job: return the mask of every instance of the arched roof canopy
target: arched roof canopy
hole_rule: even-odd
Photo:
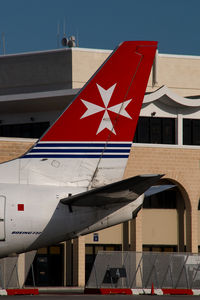
[[[181,194],[184,201],[185,206],[190,212],[191,210],[191,204],[188,192],[187,191],[183,185],[183,184],[176,180],[176,179],[169,177],[171,176],[167,176],[162,179],[161,178],[159,182],[161,185],[166,184],[172,184],[178,189]]]
[[[172,106],[178,108],[188,107],[193,108],[200,108],[200,95],[199,98],[189,98],[180,96],[175,93],[170,89],[166,86],[164,85],[154,92],[150,93],[145,95],[143,103],[146,104],[150,104],[150,103],[158,101],[161,102],[166,105]]]

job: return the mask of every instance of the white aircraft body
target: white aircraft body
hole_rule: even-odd
[[[145,91],[157,46],[157,42],[135,42],[131,41],[122,43],[112,54],[83,88],[72,102],[58,119],[42,137],[26,154],[19,158],[5,163],[0,164],[0,257],[5,257],[40,248],[114,225],[132,219],[140,208],[142,204],[142,194],[162,176],[160,175],[143,175],[122,180],[129,154]]]

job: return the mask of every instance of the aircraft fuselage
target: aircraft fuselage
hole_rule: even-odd
[[[132,213],[143,202],[139,198],[133,202],[124,206],[123,204],[116,206],[116,204],[102,207],[84,207],[76,206],[70,207],[61,203],[59,200],[70,193],[80,192],[80,187],[78,190],[74,188],[63,187],[10,184],[0,184],[0,257],[10,256],[15,254],[29,251],[77,237],[81,234],[85,234],[114,225],[129,219],[132,217]]]

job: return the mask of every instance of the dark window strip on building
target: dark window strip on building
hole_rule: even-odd
[[[143,251],[158,252],[177,252],[177,245],[143,245]]]
[[[150,196],[149,197],[145,197],[143,204],[143,208],[146,209],[176,209],[177,205],[177,203],[176,198],[177,194],[176,190],[170,190]]]
[[[17,124],[4,125],[0,125],[0,136],[3,137],[12,137],[31,138],[40,138],[47,129],[49,128],[50,124],[49,122],[39,122],[35,123],[31,123]]]
[[[139,117],[138,125],[137,126],[135,135],[134,140],[135,143],[145,143],[164,144],[175,144],[175,119],[173,118],[168,118],[148,117]]]
[[[200,120],[196,119],[183,119],[183,144],[186,145],[200,145]]]

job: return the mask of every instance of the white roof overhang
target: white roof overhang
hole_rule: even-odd
[[[67,103],[73,99],[80,89],[79,88],[75,89],[68,89],[48,91],[38,92],[26,93],[7,95],[0,95],[0,108],[2,113],[14,111],[16,112],[35,111],[39,110],[40,111],[51,110],[63,110],[66,106]],[[195,98],[195,99],[183,97],[175,93],[170,89],[166,86],[163,86],[154,92],[145,95],[143,103],[145,106],[152,103],[156,104],[157,101],[161,103],[172,107],[179,108],[200,108],[200,98]]]
[[[71,102],[75,95],[78,93],[79,89],[66,89],[62,90],[56,90],[39,92],[23,93],[18,94],[0,95],[0,112],[3,113],[29,112],[53,110],[58,110],[62,111],[66,106],[70,102]]]
[[[154,92],[145,95],[143,103],[145,104],[149,104],[156,101],[162,102],[163,104],[175,107],[177,108],[178,107],[182,108],[185,107],[195,108],[200,107],[200,98],[194,98],[196,99],[181,97],[183,96],[178,95],[166,86],[165,85],[163,86]]]

